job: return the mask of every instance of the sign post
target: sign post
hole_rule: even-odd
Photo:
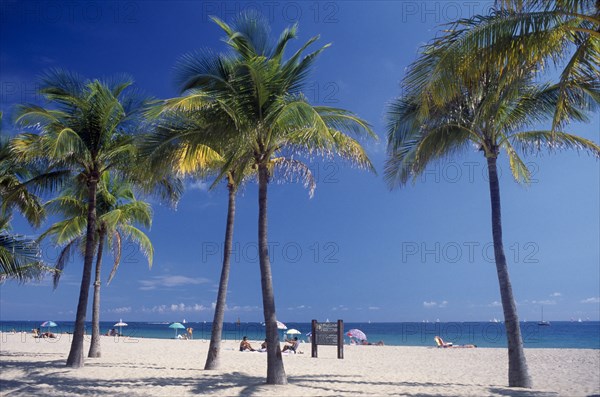
[[[311,357],[316,358],[318,357],[318,345],[332,345],[337,346],[337,353],[338,359],[343,359],[343,337],[344,333],[343,328],[343,320],[338,320],[337,323],[319,323],[313,319],[311,323]]]

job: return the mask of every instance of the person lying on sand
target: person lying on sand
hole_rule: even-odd
[[[256,350],[252,348],[248,340],[247,341],[247,336],[244,336],[243,339],[240,344],[240,350],[241,352],[248,351],[254,351]]]
[[[440,337],[435,335],[434,339],[438,348],[476,348],[477,346],[473,344],[461,345],[455,345],[451,342],[446,342]]]
[[[381,340],[376,343],[371,343],[366,340],[362,340],[361,343],[363,345],[369,345],[380,346],[384,346],[384,342]]]

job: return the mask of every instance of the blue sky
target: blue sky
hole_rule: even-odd
[[[333,43],[318,60],[305,93],[313,103],[334,105],[354,111],[371,123],[381,140],[365,143],[379,176],[331,160],[312,164],[319,182],[313,199],[299,184],[272,184],[269,193],[269,234],[278,318],[285,322],[342,318],[348,321],[449,321],[502,319],[502,312],[491,244],[490,207],[484,159],[477,151],[431,167],[415,184],[390,193],[381,176],[385,157],[384,106],[401,92],[398,84],[420,45],[433,38],[439,24],[488,9],[488,2],[219,2],[113,1],[76,3],[3,1],[0,28],[0,109],[6,114],[2,131],[15,132],[8,121],[15,102],[36,102],[35,77],[47,68],[62,67],[93,78],[127,72],[146,93],[162,98],[176,96],[171,67],[183,53],[206,47],[219,51],[224,49],[221,30],[207,19],[212,14],[228,20],[239,10],[256,8],[271,20],[274,35],[293,22],[300,22],[300,35],[293,48],[320,33],[320,44]],[[567,153],[527,157],[536,179],[528,188],[512,181],[505,158],[501,160],[501,188],[505,246],[520,319],[538,320],[542,304],[549,320],[600,319],[599,225],[600,174],[598,161],[585,154]],[[205,183],[190,181],[176,212],[155,202],[153,227],[148,233],[155,247],[155,262],[151,271],[133,246],[126,246],[119,271],[112,284],[102,288],[102,320],[211,321],[220,269],[227,200],[224,186],[209,192]],[[262,319],[260,280],[256,246],[257,187],[249,183],[238,197],[234,249],[226,321],[258,321]],[[69,264],[58,289],[53,291],[50,280],[24,286],[9,282],[0,286],[0,320],[52,319],[74,321],[82,262],[78,259]],[[570,126],[570,131],[599,142],[600,121],[597,113],[591,124]],[[14,220],[14,231],[36,235],[21,219]],[[49,261],[55,260],[57,249],[45,245],[44,254]],[[104,264],[107,278],[110,256]]]

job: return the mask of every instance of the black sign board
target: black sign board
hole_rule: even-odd
[[[312,357],[317,358],[317,345],[331,345],[338,346],[338,358],[343,359],[343,321],[339,320],[335,323],[319,323],[315,320],[312,320],[312,333],[311,337],[312,347]]]

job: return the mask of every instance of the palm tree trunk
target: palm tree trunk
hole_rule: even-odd
[[[259,164],[258,170],[259,174],[259,212],[258,239],[262,294],[263,294],[263,309],[266,329],[267,349],[267,384],[276,384],[280,385],[287,384],[287,377],[284,369],[277,327],[277,323],[271,269],[268,250],[267,229],[267,190],[269,179],[268,170],[266,164]]]
[[[491,203],[492,217],[492,228],[495,260],[499,284],[504,315],[508,346],[509,369],[508,373],[509,379],[509,387],[520,387],[531,388],[531,380],[528,373],[528,369],[524,353],[521,332],[518,317],[503,246],[502,233],[500,191],[497,170],[497,157],[493,157],[487,157]]]
[[[86,242],[83,272],[76,315],[76,319],[72,342],[67,362],[67,366],[74,368],[78,368],[84,365],[83,346],[85,331],[85,326],[86,314],[93,262],[94,257],[96,222],[96,194],[98,179],[97,173],[88,182],[88,212],[87,221]]]
[[[212,328],[210,343],[204,370],[214,370],[219,368],[220,364],[220,359],[219,355],[222,335],[223,323],[230,268],[230,260],[234,227],[235,208],[236,188],[232,183],[228,184],[229,194],[227,220],[225,236],[224,255],[219,287]]]
[[[92,338],[90,347],[88,357],[93,358],[101,357],[100,344],[100,324],[99,326],[100,318],[100,298],[101,276],[101,269],[105,232],[103,228],[101,228],[99,234],[98,249],[96,263],[96,267],[94,287],[92,323]]]

